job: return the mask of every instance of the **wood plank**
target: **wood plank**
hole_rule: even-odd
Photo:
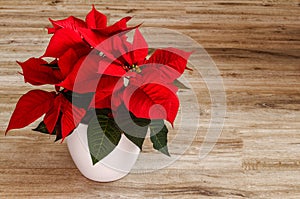
[[[0,0],[0,96],[0,198],[167,198],[300,198],[300,192],[300,31],[300,0],[197,0],[151,1],[136,0],[122,1],[38,0],[26,0],[20,1]],[[200,112],[199,131],[186,131],[182,139],[173,143],[175,148],[188,143],[189,135],[196,135],[185,153],[174,163],[162,169],[150,173],[140,170],[135,170],[128,176],[118,181],[110,183],[97,183],[85,179],[76,168],[69,154],[65,143],[53,143],[53,138],[32,132],[30,129],[35,127],[35,123],[24,129],[12,132],[5,137],[4,132],[16,102],[20,96],[33,87],[23,83],[22,77],[17,75],[19,68],[14,60],[23,61],[32,56],[40,56],[44,51],[50,38],[44,27],[50,26],[48,18],[59,19],[72,15],[84,18],[93,3],[100,10],[109,15],[110,23],[128,15],[135,16],[129,24],[134,25],[143,22],[143,27],[151,27],[168,28],[189,36],[205,48],[216,64],[223,79],[226,92],[227,110],[223,131],[212,151],[204,159],[199,159],[200,147],[206,135],[212,113],[212,104],[207,86],[203,80],[196,73],[185,74],[190,80],[199,102]],[[143,153],[152,155],[151,144],[148,140]],[[170,136],[170,140],[174,137],[179,126],[175,124],[175,129]],[[171,42],[178,45],[185,43],[174,38]],[[188,100],[187,93],[181,92],[181,98]],[[158,39],[156,45],[166,42]],[[42,89],[52,89],[48,85]]]

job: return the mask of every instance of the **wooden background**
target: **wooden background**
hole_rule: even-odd
[[[300,2],[296,0],[210,0],[147,1],[137,0],[128,1],[36,0],[0,0],[0,133],[0,198],[20,197],[45,198],[92,198],[96,197],[103,198],[300,198],[300,52]],[[49,26],[48,17],[58,19],[72,15],[83,18],[90,9],[93,2],[99,10],[109,15],[111,22],[128,15],[133,15],[132,25],[142,22],[144,27],[162,27],[176,30],[191,37],[204,46],[217,65],[223,78],[227,97],[227,114],[222,134],[213,150],[202,160],[198,159],[199,149],[207,130],[207,126],[210,116],[210,101],[204,87],[199,86],[199,92],[204,100],[200,102],[203,124],[189,149],[178,161],[166,168],[150,173],[131,174],[121,180],[110,183],[98,183],[87,180],[77,170],[70,157],[65,144],[53,143],[53,139],[30,131],[33,126],[17,131],[12,132],[4,138],[4,131],[14,107],[20,95],[32,88],[24,83],[21,76],[16,73],[20,70],[14,60],[23,61],[32,56],[41,56],[50,38],[44,27]]]

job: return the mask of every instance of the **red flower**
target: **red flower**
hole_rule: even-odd
[[[89,108],[94,108],[98,109],[107,108],[114,110],[123,105],[138,118],[159,119],[165,119],[173,124],[179,107],[179,101],[176,94],[177,90],[173,83],[186,69],[187,60],[191,53],[172,48],[160,49],[156,50],[148,60],[148,45],[137,28],[132,43],[128,42],[125,32],[136,27],[128,28],[126,24],[131,18],[125,17],[111,26],[107,26],[107,19],[105,15],[97,11],[94,7],[87,15],[85,21],[72,16],[66,19],[56,21],[50,20],[53,26],[47,30],[53,35],[43,56],[39,58],[31,58],[22,63],[18,62],[22,69],[25,82],[35,85],[51,84],[55,86],[57,92],[49,92],[38,90],[30,91],[20,98],[8,126],[6,132],[12,129],[23,128],[44,115],[44,123],[47,129],[51,134],[55,130],[63,139],[71,133],[82,120]],[[80,108],[72,104],[71,100],[64,95],[70,91],[78,94],[93,93],[94,96],[88,108]],[[43,57],[51,57],[55,59],[50,62],[45,61]],[[128,79],[128,85],[124,85],[124,79]],[[60,86],[64,88],[61,92]]]
[[[34,90],[27,93],[21,97],[12,116],[6,132],[12,129],[22,128],[28,125],[40,117],[45,114],[44,121],[48,132],[52,133],[56,127],[60,127],[55,131],[61,135],[63,139],[72,132],[84,116],[86,112],[83,108],[79,108],[73,105],[61,93],[57,94],[54,92],[49,92],[38,90]],[[23,63],[18,62],[22,68],[25,81],[34,85],[55,84],[58,86],[63,85],[65,89],[72,90],[74,83],[68,81],[72,78],[72,74],[76,73],[76,67],[83,62],[73,63],[77,55],[72,49],[69,49],[61,59],[48,63],[40,58],[31,58]],[[89,70],[90,74],[95,74],[92,77],[100,76],[96,74],[98,64],[96,61],[93,73]],[[80,79],[78,80],[86,82],[86,78],[91,76],[88,74],[84,80]],[[86,59],[83,56],[81,60]],[[90,64],[87,68],[90,68]],[[27,117],[24,117],[25,113]],[[74,63],[75,67],[73,68]]]
[[[98,44],[105,39],[116,33],[129,29],[126,24],[130,17],[124,18],[110,26],[107,26],[107,17],[103,14],[97,11],[93,5],[92,9],[87,15],[85,21],[72,16],[62,20],[50,20],[54,28],[48,28],[48,32],[55,35],[53,35],[45,52],[42,57],[52,57],[56,59],[50,63],[47,62],[41,58],[31,58],[24,62],[25,63],[18,62],[22,68],[25,81],[34,85],[54,84],[58,87],[62,87],[80,93],[96,91],[91,85],[97,85],[97,81],[99,81],[99,76],[95,72],[98,67],[99,56],[92,52],[93,48],[85,41],[89,41],[94,44]],[[76,90],[73,89],[76,78]],[[91,35],[91,38],[85,34]]]
[[[179,102],[176,93],[177,89],[173,84],[174,80],[178,78],[183,73],[186,68],[187,60],[191,53],[179,50],[174,48],[160,49],[156,50],[151,57],[147,61],[146,57],[148,54],[148,45],[137,28],[132,44],[127,41],[125,37],[115,36],[96,47],[99,51],[103,52],[105,56],[99,63],[99,74],[108,75],[115,77],[124,78],[124,77],[129,79],[129,84],[123,87],[122,94],[117,95],[112,93],[111,98],[113,104],[123,102],[129,111],[131,111],[136,117],[154,119],[167,119],[170,123],[174,122],[179,106]],[[98,107],[97,100],[96,98],[95,103],[96,108]],[[100,102],[99,104],[100,108],[102,105]]]
[[[7,132],[12,129],[15,129],[22,128],[30,124],[36,120],[48,111],[53,105],[53,100],[55,96],[55,92],[48,92],[40,90],[32,90],[25,94],[20,98],[12,115],[8,126],[6,132]]]
[[[79,108],[75,106],[65,98],[62,94],[58,94],[55,98],[53,102],[53,106],[47,111],[45,116],[44,118],[44,122],[49,132],[52,133],[58,122],[61,129],[56,129],[61,132],[62,139],[63,139],[71,133],[77,126],[81,121],[84,116],[85,116],[86,110],[82,108]]]
[[[99,62],[101,57],[93,51],[93,47],[86,41],[91,41],[98,44],[98,43],[114,34],[128,29],[126,23],[130,18],[124,18],[110,26],[107,26],[107,19],[105,15],[97,11],[93,6],[92,10],[87,15],[85,21],[72,16],[62,20],[55,21],[50,19],[54,28],[48,28],[48,32],[53,35],[47,48],[44,54],[41,58],[31,58],[23,62],[17,62],[21,66],[25,82],[36,85],[52,84],[56,86],[58,92],[62,86],[64,88],[64,92],[69,90],[74,92],[81,93],[95,92],[97,89],[101,93],[104,98],[110,95],[110,87],[114,87],[119,78],[104,77],[98,78],[102,75],[97,74]],[[71,133],[84,116],[87,111],[82,108],[78,108],[65,98],[62,93],[49,92],[38,90],[33,90],[21,97],[12,116],[6,132],[12,129],[25,127],[40,117],[45,114],[44,120],[47,130],[51,133],[55,130],[64,138]],[[42,57],[51,57],[56,58],[50,62],[45,61]],[[87,34],[94,37],[91,39],[87,38]],[[112,82],[112,85],[107,84]]]
[[[111,36],[118,33],[136,28],[137,27],[133,27],[127,28],[127,22],[132,18],[130,17],[125,17],[112,25],[107,27],[95,28],[88,28],[90,27],[85,28],[83,27],[79,28],[79,32],[85,40],[86,41],[87,41],[89,45],[95,48],[98,45],[102,42],[107,39]]]
[[[49,132],[52,133],[55,128],[58,122],[60,123],[61,129],[56,129],[61,133],[63,138],[70,134],[73,130],[79,123],[85,114],[86,112],[84,109],[73,106],[62,94],[58,94],[58,95],[54,92],[48,92],[40,90],[32,90],[25,94],[20,98],[12,115],[8,126],[6,132],[6,134],[9,130],[14,129],[22,128],[30,124],[45,114],[44,121]],[[59,121],[59,117],[62,119]]]
[[[41,58],[31,58],[24,62],[17,62],[21,67],[25,82],[35,85],[54,84],[57,88],[62,87],[68,90],[73,91],[78,93],[95,92],[94,84],[96,86],[100,76],[97,72],[99,63],[101,57],[97,55],[92,52],[87,55],[80,54],[72,49],[68,49],[60,59],[56,59],[49,63]],[[76,87],[73,86],[76,82]]]
[[[51,39],[43,57],[49,57],[60,58],[65,52],[71,48],[74,50],[85,49],[91,51],[93,46],[97,45],[106,39],[115,34],[129,29],[133,29],[135,27],[127,28],[126,24],[132,17],[126,17],[122,19],[110,26],[107,26],[107,17],[103,14],[96,10],[94,6],[93,6],[91,11],[87,15],[85,21],[72,16],[62,20],[55,21],[50,19],[50,20],[54,28],[48,28],[48,33],[54,34]]]
[[[40,58],[31,58],[26,61],[22,63],[23,62],[17,62],[21,67],[23,72],[22,74],[24,77],[24,81],[29,83],[33,85],[55,84],[59,83],[63,78],[61,73],[59,69],[56,67],[54,67],[58,64],[55,62],[49,63],[44,60]]]

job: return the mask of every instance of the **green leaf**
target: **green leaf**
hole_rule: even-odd
[[[127,138],[142,150],[142,146],[144,142],[147,133],[148,127],[149,123],[150,125],[151,120],[142,118],[138,118],[135,116],[130,112],[123,106],[120,106],[118,110],[115,118],[117,123],[119,127]]]
[[[80,108],[84,108],[87,109],[91,101],[94,94],[95,93],[87,93],[81,94],[66,90],[63,90],[59,92],[70,102],[74,105]]]
[[[191,89],[189,88],[183,84],[183,83],[176,79],[177,80],[174,80],[173,84],[180,89]]]
[[[62,139],[62,135],[59,129],[60,129],[59,125],[57,125],[57,129],[56,127],[51,134],[49,132],[44,122],[42,122],[44,121],[40,122],[38,126],[34,129],[31,130],[46,134],[55,135],[56,135],[56,137],[55,142],[61,139]]]
[[[151,141],[153,144],[153,148],[161,152],[166,155],[170,156],[167,145],[167,138],[168,130],[163,120],[152,120],[152,121],[149,126],[150,128],[150,137]]]
[[[145,137],[147,133],[147,129],[144,131],[140,131],[138,136],[134,136],[131,134],[135,134],[137,133],[132,131],[129,133],[125,133],[124,131],[124,135],[133,143],[142,150],[143,142],[144,144]]]
[[[113,118],[111,118],[106,115],[97,115],[97,117],[94,117],[89,123],[87,131],[88,143],[89,149],[93,164],[95,164],[102,159],[112,152],[119,142],[121,137],[121,131],[118,127]]]
[[[125,136],[137,146],[142,150],[142,148],[147,132],[148,128],[148,124],[149,126],[151,120],[142,118],[136,118],[136,117],[132,115],[132,120],[135,124],[139,126],[141,128],[135,128],[137,127],[130,128],[130,125],[127,125],[127,131],[124,131]],[[121,125],[126,125],[126,122],[129,120],[123,120],[124,122],[125,123]]]
[[[56,142],[62,139],[62,135],[60,131],[59,133],[57,130],[56,137],[55,142]],[[70,135],[72,132],[69,134]]]
[[[58,63],[48,63],[46,64],[41,64],[44,66],[49,67],[53,69],[59,69]]]
[[[156,49],[154,48],[148,48],[148,53],[147,58],[148,58],[154,53]]]
[[[38,126],[35,128],[31,130],[39,132],[46,134],[50,134],[47,128],[46,127],[45,123],[43,122],[44,121],[40,122]],[[54,132],[53,132],[54,134],[56,133]]]
[[[111,109],[105,108],[101,109],[96,109],[95,112],[96,110],[96,115],[105,115],[106,116],[112,113]]]

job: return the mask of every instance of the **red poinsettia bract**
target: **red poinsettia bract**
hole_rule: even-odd
[[[187,60],[191,53],[173,48],[159,49],[154,52],[149,59],[146,58],[148,54],[148,46],[140,31],[136,29],[133,41],[132,43],[128,42],[125,37],[119,36],[114,36],[101,44],[95,47],[105,55],[103,59],[100,59],[98,73],[111,77],[128,78],[129,82],[127,86],[123,86],[120,91],[116,88],[114,94],[112,91],[111,100],[111,104],[113,105],[124,103],[128,110],[132,112],[136,117],[154,119],[165,119],[172,123],[174,122],[179,106],[179,101],[176,94],[177,88],[173,83],[184,71],[186,68]],[[102,101],[97,100],[98,96],[101,100],[102,96],[96,93],[94,105],[96,108],[103,107]],[[112,105],[110,108],[115,108]]]
[[[130,17],[122,19],[111,26],[107,26],[107,19],[105,15],[96,10],[94,5],[92,9],[87,15],[85,21],[72,16],[62,20],[50,20],[54,28],[48,28],[48,32],[53,35],[43,56],[39,58],[31,58],[22,63],[18,62],[22,68],[25,81],[33,85],[55,84],[73,91],[74,79],[77,75],[78,71],[82,69],[85,70],[84,66],[82,66],[83,62],[87,65],[91,63],[96,67],[98,64],[99,57],[91,55],[93,52],[93,46],[86,41],[89,41],[97,46],[99,44],[104,40],[117,33],[134,28],[134,27],[128,28],[126,24]],[[98,81],[98,75],[93,71],[87,74],[82,75],[76,80],[80,82],[90,81],[94,78],[93,84]],[[55,59],[49,63],[42,58],[51,57]],[[91,91],[78,88],[77,92],[82,93]],[[93,68],[89,66],[88,70],[92,70]],[[85,33],[90,32],[87,37]]]
[[[9,124],[7,128],[6,133],[10,130],[13,129],[23,128],[36,120],[45,114],[44,121],[46,125],[49,132],[52,133],[55,129],[57,122],[61,122],[61,129],[56,129],[62,133],[62,137],[64,138],[73,131],[73,130],[79,123],[84,115],[86,111],[84,109],[73,106],[62,94],[57,94],[54,92],[50,92],[39,90],[31,90],[20,98],[12,115]],[[58,121],[60,116],[62,121]]]
[[[167,119],[172,125],[179,109],[179,101],[176,94],[177,88],[173,83],[187,68],[187,60],[192,53],[173,48],[157,49],[148,59],[148,45],[139,30],[135,27],[128,28],[126,24],[131,17],[125,17],[111,26],[107,26],[107,19],[105,15],[99,12],[93,7],[84,21],[75,17],[55,21],[50,19],[53,27],[48,29],[49,33],[53,35],[43,56],[29,59],[24,62],[17,62],[21,67],[25,82],[35,85],[53,84],[56,91],[50,92],[39,90],[32,90],[22,96],[16,106],[6,131],[25,127],[44,115],[43,122],[49,133],[55,132],[60,135],[63,139],[72,132],[85,116],[89,108],[94,109],[110,108],[114,111],[123,105],[138,118],[155,119]],[[65,98],[68,92],[79,94],[93,93],[94,97],[87,109],[72,104],[72,100]],[[127,40],[126,33],[133,28],[136,28],[132,44]],[[49,62],[45,61],[45,57],[54,58]],[[128,84],[124,84],[124,79],[128,79]]]
[[[86,110],[77,107],[64,97],[63,92],[73,91],[71,92],[84,93],[93,92],[97,89],[101,89],[102,93],[106,92],[106,95],[110,95],[107,89],[102,89],[108,79],[104,77],[99,79],[101,75],[97,74],[99,62],[101,57],[93,52],[93,45],[97,45],[114,34],[134,28],[134,27],[127,28],[127,23],[131,17],[124,18],[110,26],[107,26],[107,17],[98,11],[93,6],[92,10],[87,15],[85,21],[72,16],[62,20],[55,21],[50,19],[53,27],[48,29],[48,33],[53,35],[45,52],[42,57],[36,58],[32,57],[24,62],[18,62],[22,69],[22,74],[24,77],[24,81],[34,85],[38,85],[51,84],[55,86],[57,92],[49,92],[38,90],[34,90],[30,91],[20,98],[7,128],[6,133],[10,130],[25,127],[43,115],[45,115],[43,121],[47,129],[51,134],[55,129],[60,132],[63,139],[72,132],[85,115]],[[54,58],[49,63],[44,59],[46,57]],[[115,77],[114,81],[115,83],[119,80]],[[109,78],[110,83],[114,79]]]
[[[48,33],[53,34],[48,46],[43,56],[44,57],[51,57],[60,58],[65,52],[71,48],[78,51],[79,50],[86,49],[91,50],[93,46],[98,45],[103,41],[113,35],[123,31],[130,30],[136,27],[127,28],[127,23],[132,17],[126,17],[118,21],[111,26],[107,26],[107,17],[103,14],[96,10],[94,5],[92,9],[87,15],[85,21],[78,18],[72,16],[62,20],[55,21],[50,19],[50,20],[54,28],[48,28]]]

